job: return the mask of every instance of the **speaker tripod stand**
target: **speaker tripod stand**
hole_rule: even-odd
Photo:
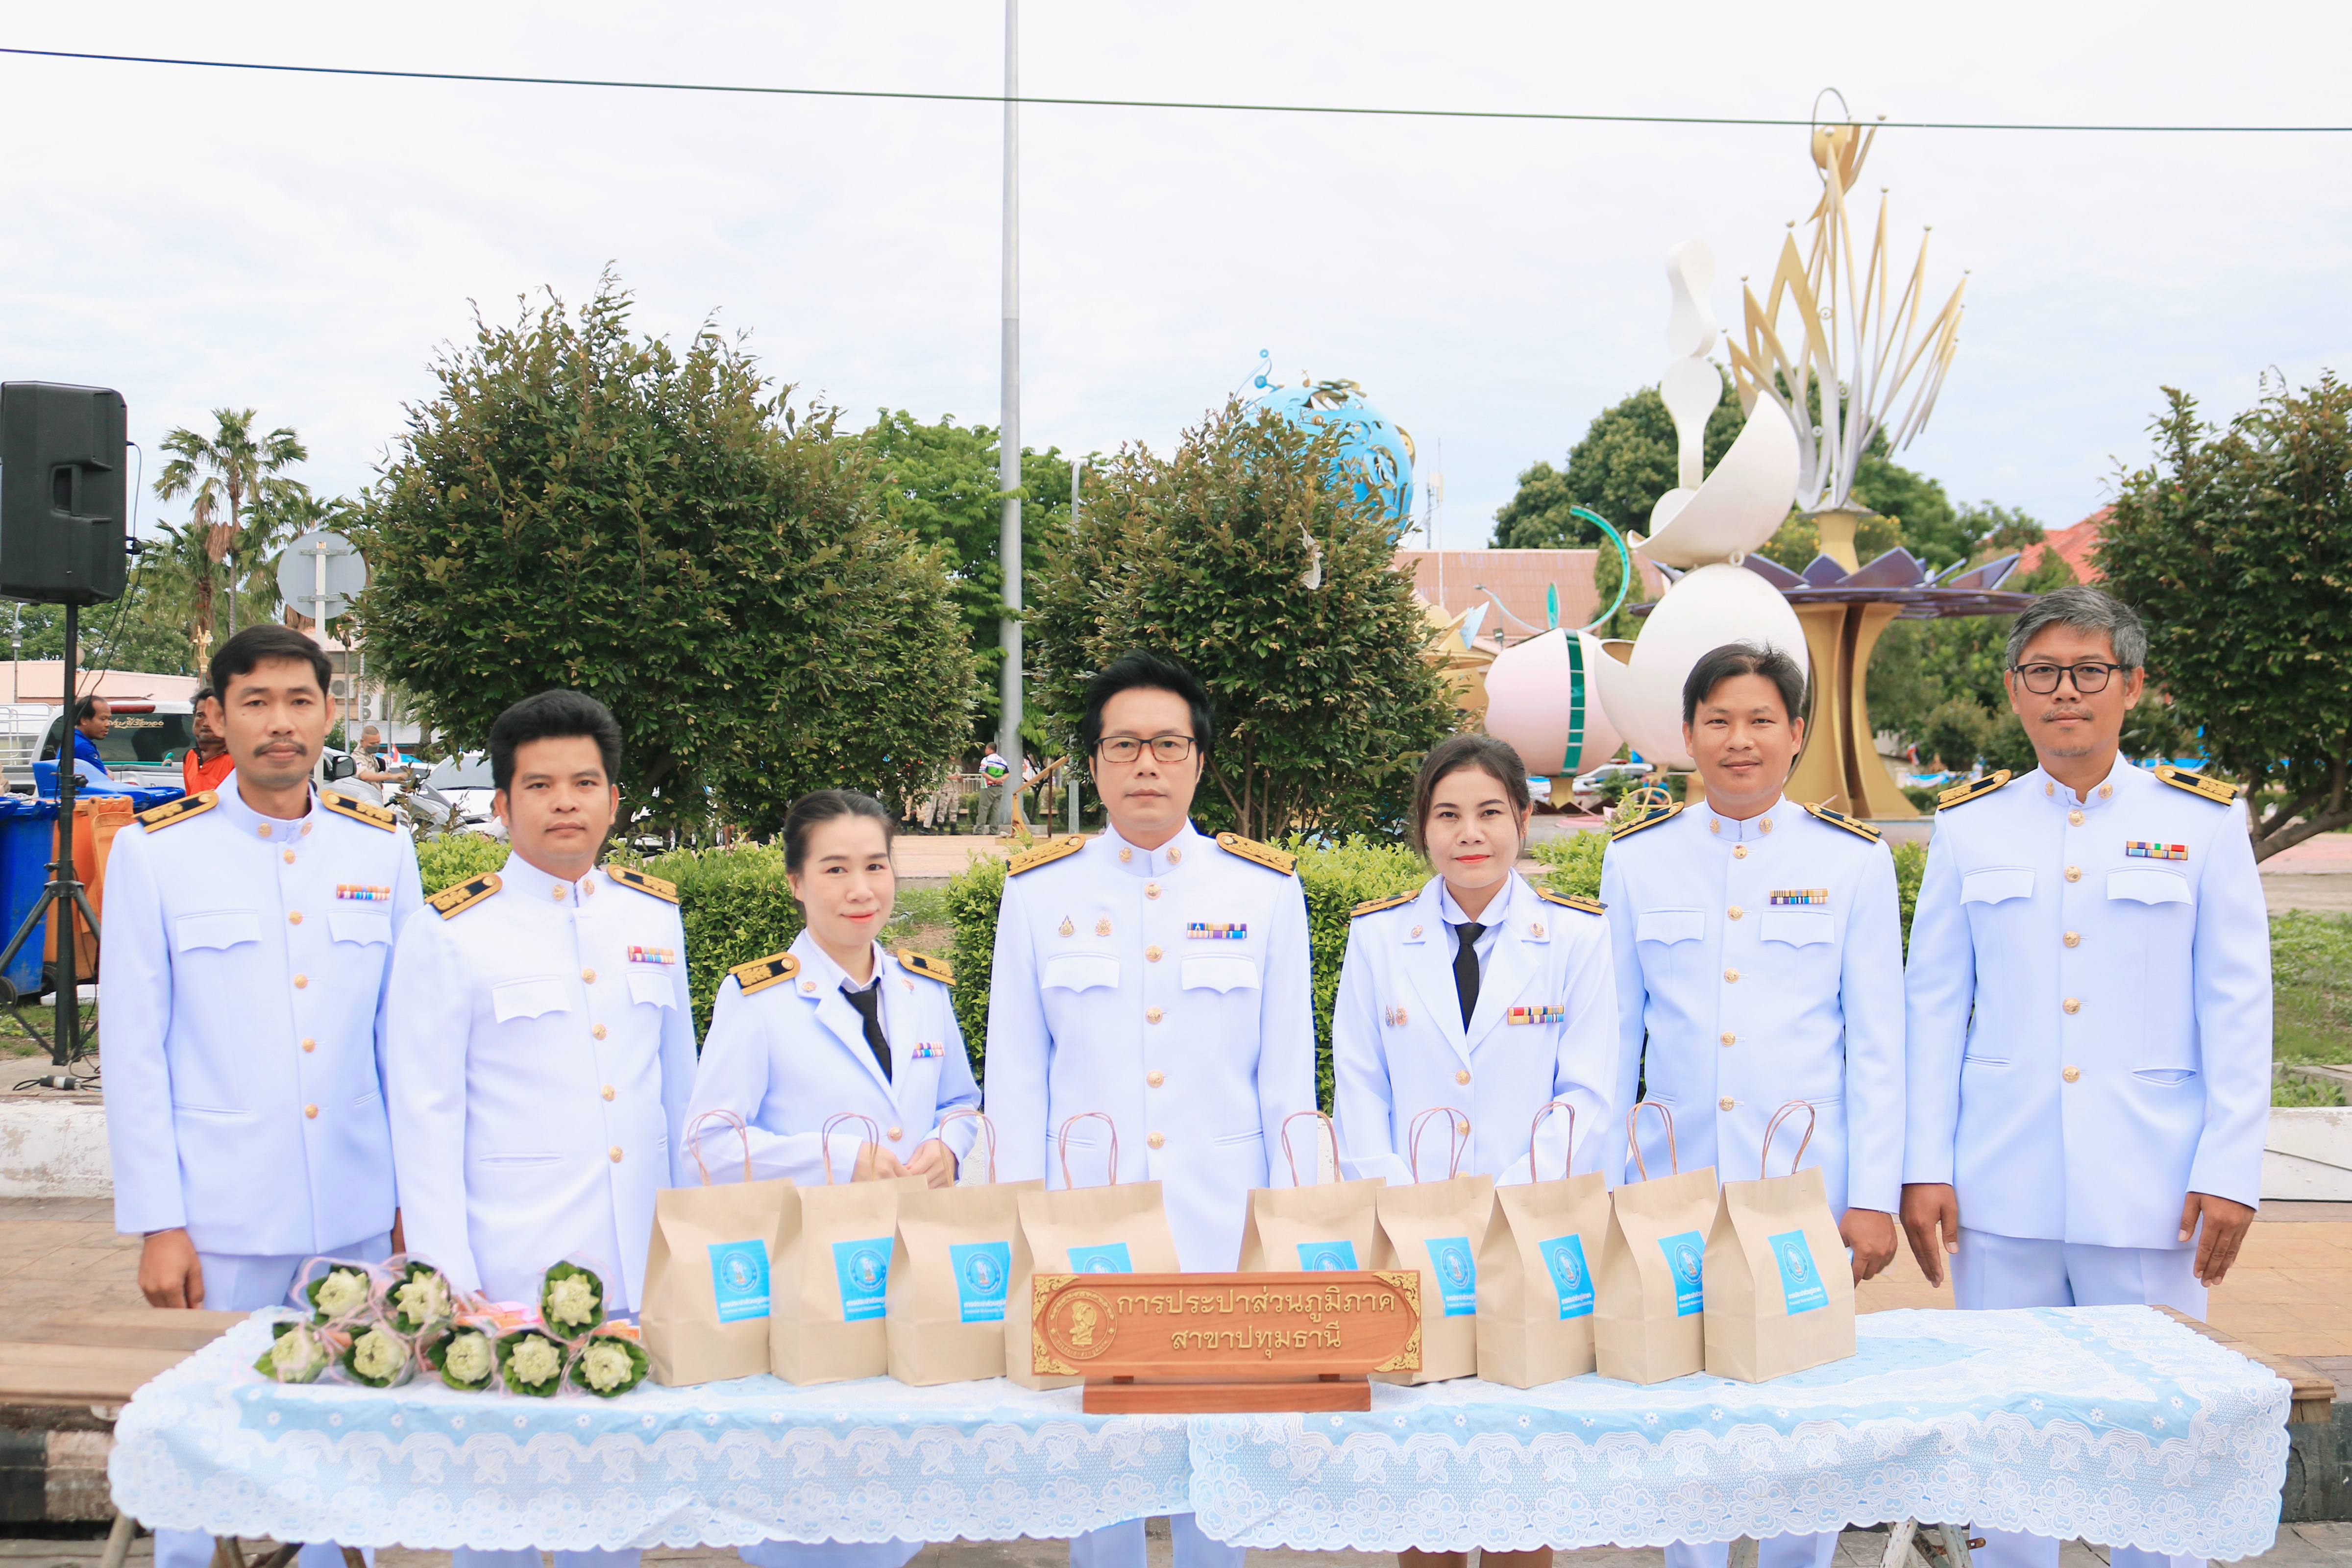
[[[87,1054],[79,1009],[78,969],[79,921],[86,921],[93,939],[100,936],[100,921],[77,875],[73,858],[75,773],[72,752],[78,673],[78,605],[68,601],[64,608],[63,715],[58,769],[59,807],[57,858],[48,864],[52,878],[0,955],[2,975],[27,941],[33,940],[53,907],[64,917],[58,935],[54,997],[56,1011],[49,1047],[51,1070],[17,1087],[78,1089],[97,1075],[78,1076],[72,1070]],[[0,1000],[35,1040],[43,1037],[19,1006],[21,996],[12,983],[0,976]]]

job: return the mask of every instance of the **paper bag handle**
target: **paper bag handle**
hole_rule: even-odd
[[[830,1139],[835,1127],[845,1121],[862,1121],[867,1131],[867,1142],[877,1148],[880,1142],[878,1126],[872,1118],[862,1113],[840,1112],[829,1117],[822,1126],[820,1139],[827,1185],[835,1184],[831,1160]]]
[[[1116,1121],[1105,1112],[1092,1111],[1074,1114],[1065,1120],[1056,1136],[1066,1188],[1074,1188],[1076,1184],[1071,1177],[1067,1162],[1067,1139],[1070,1128],[1076,1121],[1091,1118],[1103,1120],[1110,1130],[1109,1154],[1107,1185],[1118,1185],[1118,1149]]]
[[[1415,1117],[1409,1129],[1409,1161],[1415,1184],[1421,1181],[1418,1173],[1418,1145],[1423,1127],[1430,1117],[1442,1114],[1447,1116],[1451,1158],[1447,1180],[1458,1176],[1460,1164],[1467,1145],[1468,1120],[1463,1113],[1450,1107],[1440,1106],[1427,1109]]]
[[[1679,1173],[1678,1152],[1671,1111],[1664,1104],[1645,1099],[1628,1110],[1627,1124],[1629,1145],[1642,1180],[1649,1180],[1636,1133],[1636,1123],[1640,1110],[1646,1107],[1655,1110],[1663,1120],[1668,1137],[1672,1173]]]
[[[949,1122],[961,1118],[971,1118],[978,1122],[985,1139],[987,1154],[987,1184],[996,1184],[996,1138],[992,1121],[982,1111],[968,1107],[956,1110],[940,1118],[930,1141],[944,1142],[939,1136]]]
[[[1290,1141],[1289,1125],[1303,1116],[1318,1118],[1324,1132],[1329,1139],[1334,1159],[1335,1175],[1338,1170],[1340,1157],[1335,1125],[1329,1115],[1318,1110],[1297,1111],[1285,1118],[1281,1129],[1282,1146],[1293,1178],[1293,1186],[1300,1186]]]
[[[1529,1139],[1530,1182],[1538,1180],[1535,1163],[1537,1132],[1545,1118],[1556,1110],[1566,1110],[1570,1120],[1568,1148],[1564,1159],[1563,1180],[1572,1175],[1576,1114],[1574,1104],[1563,1100],[1552,1100],[1539,1109],[1531,1122]]]
[[[1769,1177],[1769,1155],[1775,1133],[1782,1121],[1801,1108],[1808,1116],[1808,1127],[1791,1164],[1790,1173],[1793,1174],[1801,1162],[1802,1156],[1816,1128],[1818,1118],[1817,1109],[1808,1100],[1793,1100],[1780,1106],[1769,1123],[1759,1156],[1759,1178]]]
[[[746,1122],[740,1113],[726,1108],[714,1108],[698,1114],[688,1126],[687,1138],[704,1187],[712,1184],[704,1157],[698,1130],[702,1122],[715,1118],[736,1130],[742,1142],[743,1162],[743,1181],[748,1184],[753,1181],[752,1158]]]

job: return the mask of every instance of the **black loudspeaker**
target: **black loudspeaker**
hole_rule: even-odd
[[[127,566],[127,405],[112,389],[29,382],[0,383],[0,596],[36,602],[84,605],[118,600],[125,591]]]

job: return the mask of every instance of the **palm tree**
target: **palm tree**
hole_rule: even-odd
[[[308,453],[292,429],[281,426],[256,438],[256,410],[215,409],[215,433],[210,438],[183,426],[172,430],[161,445],[171,456],[152,487],[160,500],[169,501],[192,492],[191,521],[171,553],[177,559],[191,554],[192,535],[202,534],[201,561],[194,562],[194,628],[199,668],[205,658],[212,634],[215,564],[231,560],[230,632],[235,630],[235,559],[247,552],[248,510],[308,493],[307,487],[282,473],[289,466],[307,459]]]

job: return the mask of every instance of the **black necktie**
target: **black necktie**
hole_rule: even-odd
[[[887,1081],[892,1078],[891,1055],[880,1019],[880,985],[876,984],[861,988],[854,988],[845,984],[841,988],[844,994],[862,1017],[864,1036],[878,1064]]]
[[[1453,964],[1460,1006],[1463,1026],[1466,1029],[1474,1014],[1480,985],[1480,965],[1475,944],[1486,928],[1480,922],[1465,922],[1456,927],[1459,946]]]

